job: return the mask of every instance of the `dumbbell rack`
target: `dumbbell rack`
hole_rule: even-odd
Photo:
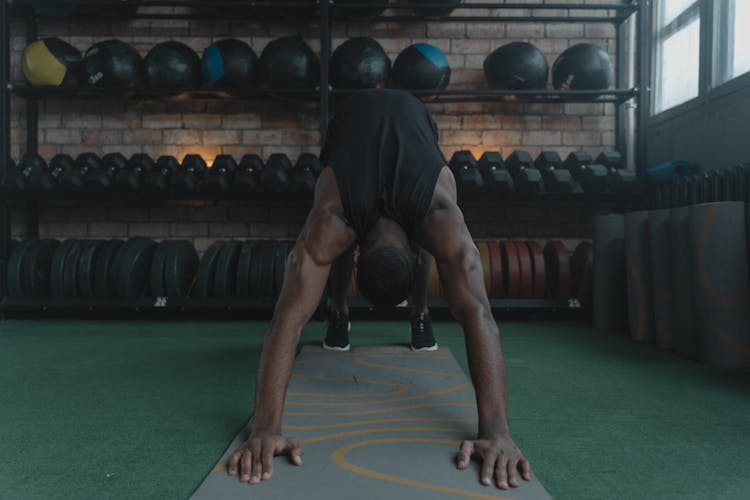
[[[615,103],[615,141],[617,150],[624,151],[626,144],[626,111],[629,106],[637,109],[635,123],[635,165],[644,166],[650,73],[648,55],[649,7],[645,0],[629,0],[622,4],[510,3],[473,3],[469,0],[455,7],[458,12],[490,8],[494,15],[456,15],[428,22],[489,23],[601,23],[615,25],[616,59],[615,89],[604,91],[580,91],[546,90],[522,91],[471,89],[451,89],[439,91],[414,91],[435,96],[430,103],[476,102],[502,102],[505,97],[514,96],[526,103]],[[27,42],[33,41],[37,35],[38,14],[28,15],[32,7],[51,3],[43,0],[0,0],[0,164],[0,181],[6,178],[6,161],[10,156],[10,101],[12,94],[26,101],[26,153],[33,154],[38,151],[38,103],[42,100],[67,99],[99,99],[117,97],[129,99],[226,99],[255,101],[275,99],[318,102],[321,142],[324,138],[331,113],[332,96],[350,93],[345,89],[331,89],[328,77],[331,52],[331,24],[336,21],[334,0],[321,1],[314,20],[319,22],[321,78],[317,89],[217,89],[191,88],[160,90],[142,88],[113,92],[96,89],[40,89],[11,81],[10,55],[11,51],[11,18],[24,19]],[[194,300],[174,301],[54,300],[19,300],[8,298],[4,289],[0,293],[0,314],[13,311],[28,313],[48,312],[71,313],[122,311],[169,311],[179,313],[190,311],[209,312],[270,309],[273,301]],[[128,5],[152,7],[178,7],[174,13],[138,12],[131,17],[138,19],[242,19],[236,12],[227,15],[224,7],[238,7],[237,3],[205,0],[128,0]],[[26,238],[38,237],[38,203],[43,200],[28,196],[21,200],[0,199],[0,284],[5,282],[10,237],[10,214],[13,200],[26,203]],[[583,307],[577,300],[538,299],[501,299],[491,301],[493,308],[500,310],[553,311],[578,311]],[[636,86],[625,89],[628,68],[625,63],[628,38],[624,22],[636,13],[635,47],[638,55]],[[401,14],[412,7],[407,3],[390,3],[389,8],[397,13],[359,21],[424,22],[423,17]],[[120,3],[112,0],[68,0],[54,3],[58,5],[100,6]],[[447,308],[445,300],[431,299],[430,307]],[[251,6],[274,6],[274,1],[246,2]],[[537,16],[517,13],[532,10],[552,14]],[[571,197],[545,196],[539,200],[559,201]],[[554,11],[569,11],[568,17],[558,17]],[[364,1],[347,7],[373,6]],[[367,308],[366,304],[354,301],[353,307]],[[286,4],[289,9],[309,4]],[[179,8],[191,8],[191,12],[181,12]],[[597,198],[590,201],[606,201],[607,197]]]

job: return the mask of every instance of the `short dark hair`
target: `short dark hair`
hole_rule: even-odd
[[[378,307],[394,307],[401,303],[408,298],[414,287],[416,274],[417,260],[411,252],[399,248],[386,246],[376,248],[360,255],[357,264],[357,283],[359,290],[364,297]]]

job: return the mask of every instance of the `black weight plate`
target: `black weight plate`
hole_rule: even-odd
[[[64,265],[68,254],[72,248],[76,245],[77,240],[72,239],[68,239],[61,244],[56,250],[51,261],[50,276],[50,294],[54,297],[65,297]]]
[[[170,246],[170,242],[165,241],[158,244],[154,252],[150,266],[149,275],[149,296],[154,297],[164,297],[166,294],[165,279],[165,265],[169,251]]]
[[[200,298],[207,298],[212,296],[213,277],[219,254],[225,243],[224,241],[216,241],[206,251],[198,267],[195,286],[193,296]]]
[[[53,239],[44,239],[39,241],[30,248],[23,262],[22,283],[25,297],[34,298],[38,298],[47,297],[50,292],[50,275],[51,263],[54,253],[61,243]]]
[[[136,299],[144,296],[148,285],[148,275],[153,255],[157,244],[151,239],[139,237],[133,237],[125,243],[118,253],[117,262],[117,280],[115,284],[118,297],[128,299]]]
[[[164,273],[166,290],[168,297],[179,298],[183,298],[187,297],[194,280],[199,263],[198,255],[194,247],[190,241],[184,240],[170,241],[168,255],[165,264]]]
[[[32,239],[24,241],[17,245],[11,254],[8,262],[7,275],[7,287],[9,296],[16,298],[25,298],[23,283],[23,265],[29,250],[40,240]]]
[[[117,254],[124,243],[122,240],[114,239],[103,242],[95,260],[94,269],[93,284],[94,296],[98,298],[108,298],[113,296],[112,284],[114,280],[110,281],[110,275],[116,259]]]
[[[278,241],[276,245],[274,260],[274,283],[273,288],[274,292],[274,296],[278,297],[281,291],[285,274],[286,262],[289,251],[289,245],[287,241]]]
[[[250,269],[253,253],[254,245],[254,241],[245,241],[242,245],[238,258],[237,271],[237,282],[236,295],[240,297],[250,297]]]
[[[85,243],[80,256],[78,268],[78,297],[90,298],[94,297],[94,285],[95,267],[99,251],[106,242],[103,240],[88,240]]]
[[[63,266],[63,290],[65,298],[75,298],[78,294],[78,276],[80,257],[86,242],[85,240],[75,240],[65,258]]]
[[[237,241],[232,241],[225,244],[219,254],[214,275],[213,292],[213,297],[221,298],[233,296],[236,288],[238,256],[242,247],[242,243]]]
[[[250,279],[250,296],[253,298],[268,298],[273,296],[273,270],[275,246],[273,241],[262,240],[256,242],[251,263],[249,281]]]

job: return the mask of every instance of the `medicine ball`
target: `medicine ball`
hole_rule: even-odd
[[[449,15],[452,13],[456,6],[460,4],[461,0],[401,0],[401,3],[407,3],[417,5],[412,9],[416,15],[427,17],[444,17]],[[430,7],[425,7],[417,6],[420,4],[430,4]],[[434,7],[434,5],[445,5],[441,7]]]
[[[360,19],[375,17],[383,13],[387,6],[390,0],[371,0],[369,3],[373,6],[363,7],[347,7],[346,4],[359,4],[366,3],[361,0],[336,0],[334,13],[341,16]]]
[[[280,37],[272,41],[264,48],[259,61],[261,83],[266,87],[279,88],[292,88],[297,89],[315,87],[319,82],[320,70],[318,57],[300,35]]]
[[[331,83],[336,88],[353,89],[374,88],[381,84],[387,84],[391,69],[391,62],[381,45],[376,40],[366,37],[355,37],[344,42],[334,51],[331,60]]]
[[[487,80],[494,86],[506,89],[520,90],[531,89],[542,89],[546,86],[549,70],[548,63],[542,52],[530,43],[522,42],[512,42],[495,50],[485,59],[483,67]]]
[[[46,85],[60,87],[75,87],[83,81],[83,64],[81,52],[71,45],[57,38],[44,38],[28,45],[25,49],[22,56],[22,70],[26,79],[33,85]]]
[[[613,63],[608,53],[600,47],[586,43],[582,43],[570,47],[561,54],[553,65],[552,72],[553,84],[556,89],[585,90],[603,90],[609,88],[612,82],[613,74]]]
[[[246,42],[235,39],[225,39],[216,42],[206,48],[203,54],[202,65],[203,82],[208,86],[235,87],[248,86],[256,83],[257,75],[258,58],[253,50]]]
[[[400,53],[393,64],[392,79],[394,88],[421,90],[441,90],[447,87],[450,80],[451,70],[446,56],[440,49],[432,45],[424,43],[417,43],[406,48]]]
[[[85,52],[84,59],[85,69],[89,85],[108,88],[116,88],[134,86],[142,82],[143,71],[143,61],[137,50],[130,45],[120,40],[113,39],[96,43]]]
[[[166,41],[158,44],[151,49],[145,59],[145,70],[146,80],[149,85],[157,87],[185,87],[196,86],[200,80],[200,58],[191,48],[181,42],[173,41]]]

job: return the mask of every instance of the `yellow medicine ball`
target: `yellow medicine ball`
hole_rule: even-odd
[[[67,87],[76,86],[82,81],[83,71],[82,55],[75,47],[57,38],[47,38],[30,43],[25,49],[21,61],[23,74],[30,84],[37,86],[53,86],[58,87],[63,86]]]

